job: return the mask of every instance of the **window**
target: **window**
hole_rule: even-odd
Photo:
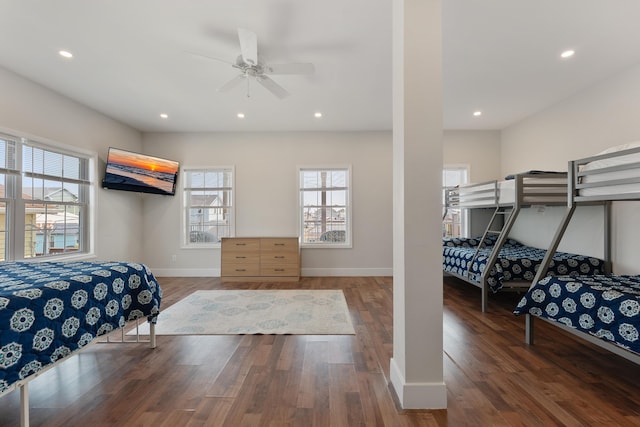
[[[218,246],[222,237],[232,237],[234,233],[233,184],[233,168],[207,168],[203,169],[183,169],[184,220],[183,244],[188,247]]]
[[[303,168],[299,169],[300,207],[300,236],[302,236],[302,245],[318,247],[325,246],[351,247],[351,233],[350,168],[345,168]]]
[[[0,243],[2,260],[11,259],[24,259],[57,255],[64,255],[87,252],[89,247],[89,231],[88,220],[90,189],[91,184],[89,179],[90,159],[86,155],[62,150],[14,136],[0,135],[0,184],[3,188],[0,192]]]
[[[466,236],[467,222],[466,211],[458,208],[451,208],[447,206],[447,190],[456,186],[467,183],[468,171],[468,166],[445,166],[443,170],[443,237],[457,237]]]

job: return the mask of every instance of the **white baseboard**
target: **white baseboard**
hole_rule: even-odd
[[[359,276],[392,276],[393,274],[392,268],[387,268],[301,268],[301,276],[314,277],[324,277]]]
[[[407,383],[401,371],[392,357],[390,364],[390,372],[391,382],[402,408],[405,409],[447,409],[447,392],[445,382],[431,383]]]
[[[393,276],[392,268],[303,268],[300,274],[304,277],[348,277],[359,276],[363,277],[378,276]],[[155,268],[151,267],[151,270],[155,276],[162,277],[220,277],[221,273],[220,268],[204,269],[176,268]]]
[[[203,269],[181,268],[151,268],[151,270],[156,277],[220,277],[220,269]]]

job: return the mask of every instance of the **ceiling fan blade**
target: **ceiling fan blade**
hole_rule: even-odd
[[[284,64],[268,64],[264,66],[264,73],[274,75],[277,74],[314,74],[314,65],[311,63],[286,63]]]
[[[258,61],[257,46],[257,35],[253,32],[249,30],[238,28],[238,33],[240,44],[242,57],[245,63],[251,65],[257,65]]]
[[[256,76],[256,80],[264,87],[277,97],[283,99],[289,96],[289,93],[285,89],[270,78],[264,75]]]
[[[242,74],[240,74],[226,83],[227,84],[225,84],[216,90],[219,92],[226,92],[232,89],[237,86],[241,83],[246,80],[246,76]]]
[[[206,55],[192,52],[185,52],[193,56],[195,56],[211,60],[219,61],[220,62],[231,65],[235,65],[232,62],[219,58]]]

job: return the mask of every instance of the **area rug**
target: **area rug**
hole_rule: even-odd
[[[195,292],[160,312],[156,328],[156,335],[213,335],[246,334],[297,334],[320,335],[342,335],[355,334],[344,295],[342,290],[203,290]],[[148,323],[140,325],[140,334],[145,335],[149,333]]]

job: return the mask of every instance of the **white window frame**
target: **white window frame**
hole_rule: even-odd
[[[229,172],[231,179],[231,187],[196,187],[208,190],[216,190],[227,189],[230,193],[231,204],[227,206],[229,214],[228,225],[229,233],[229,237],[235,237],[235,219],[236,215],[235,202],[235,166],[204,166],[202,167],[183,167],[181,173],[181,180],[182,198],[180,244],[181,248],[186,249],[218,248],[222,245],[220,241],[212,242],[191,242],[190,235],[190,219],[189,212],[191,208],[188,195],[191,188],[186,186],[189,184],[188,174],[195,172]]]
[[[85,258],[92,256],[94,245],[95,191],[94,191],[97,155],[92,152],[68,146],[41,138],[9,131],[0,130],[0,135],[3,139],[14,141],[16,145],[15,160],[15,169],[17,173],[4,173],[7,178],[5,198],[3,200],[7,205],[6,219],[7,239],[6,237],[5,261],[49,261],[58,259]],[[81,212],[78,231],[80,238],[78,250],[53,254],[25,257],[25,241],[26,235],[25,224],[26,204],[33,203],[47,205],[76,205]],[[78,179],[33,173],[23,170],[23,162],[22,155],[24,145],[54,153],[83,159],[86,163],[86,168],[82,172],[83,176]],[[68,203],[60,201],[38,200],[31,201],[23,199],[23,179],[27,176],[64,182],[72,182],[79,185],[79,203]]]
[[[298,231],[300,238],[300,246],[303,248],[352,248],[353,232],[352,210],[353,212],[352,197],[353,188],[352,183],[352,169],[351,165],[321,165],[319,166],[298,166],[297,171],[298,193]],[[346,208],[345,223],[345,242],[323,242],[319,241],[311,242],[305,242],[305,227],[304,212],[305,210],[303,194],[306,191],[318,191],[313,189],[307,189],[303,188],[302,173],[305,171],[345,171],[347,182],[344,188],[346,191],[345,210]]]
[[[465,175],[465,181],[461,184],[465,184],[469,182],[470,170],[470,165],[466,164],[444,164],[443,167],[443,192],[448,184],[444,182],[444,177],[445,171],[464,171]],[[470,237],[466,235],[469,233],[469,217],[467,209],[460,209],[460,237]],[[443,235],[445,234],[444,231],[444,218],[443,221]]]

